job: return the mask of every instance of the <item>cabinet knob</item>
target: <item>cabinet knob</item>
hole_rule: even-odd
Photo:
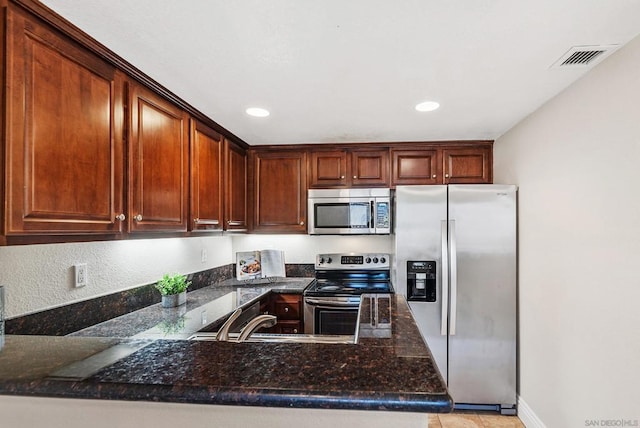
[[[139,214],[135,216],[134,219],[134,220],[138,222],[142,221],[143,218],[141,214]]]
[[[120,214],[115,217],[116,220],[123,221],[127,218],[126,217],[123,213]]]
[[[436,174],[434,174],[433,173],[432,178],[436,178]]]
[[[284,310],[284,312],[289,312],[289,307],[285,307]]]
[[[343,179],[346,177],[343,175],[339,178]]]
[[[297,334],[298,333],[298,329],[296,328],[294,328],[293,331],[294,334]]]
[[[357,176],[355,175],[354,174],[353,179],[357,179]]]
[[[449,176],[448,172],[446,175],[445,173],[445,177],[448,178]]]
[[[195,224],[199,223],[199,218],[194,218],[194,223],[197,223]]]
[[[301,221],[300,224],[302,226],[305,224],[304,221]]]

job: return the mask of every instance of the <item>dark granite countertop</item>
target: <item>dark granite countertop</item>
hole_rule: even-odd
[[[454,406],[431,355],[418,330],[404,298],[399,295],[387,295],[386,299],[382,296],[363,296],[358,344],[190,341],[139,335],[166,319],[167,308],[155,315],[156,308],[150,307],[66,337],[8,336],[0,355],[0,394],[75,398],[310,408],[377,410],[390,410],[410,412],[450,412]],[[237,283],[191,292],[182,315],[194,313],[217,297],[243,294]],[[93,367],[84,378],[62,380],[66,369],[78,364]],[[291,281],[283,286],[264,284],[265,292],[303,292],[302,284]],[[377,323],[371,323],[372,308],[378,303],[380,318]],[[107,338],[109,327],[114,333]],[[101,359],[106,354],[108,365]]]
[[[247,307],[257,302],[269,292],[278,293],[302,294],[305,288],[313,282],[314,278],[288,278],[270,280],[250,281],[250,282],[228,279],[214,286],[205,287],[192,292],[187,292],[187,304],[174,308],[163,308],[159,303],[72,333],[68,336],[99,337],[147,338],[170,339],[185,339],[195,332],[203,330],[216,330],[216,326],[220,325],[225,318],[238,307]]]

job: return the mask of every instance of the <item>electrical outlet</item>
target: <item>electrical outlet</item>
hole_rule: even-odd
[[[75,282],[74,280],[75,287],[82,287],[88,285],[88,268],[86,262],[81,264],[77,264],[74,266],[75,270]]]
[[[203,248],[201,251],[201,262],[204,263],[207,261],[207,250]]]

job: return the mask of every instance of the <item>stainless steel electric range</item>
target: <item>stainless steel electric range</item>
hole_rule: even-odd
[[[390,279],[390,267],[389,254],[383,253],[334,253],[316,255],[315,270],[316,282],[304,291],[304,316],[305,334],[353,334],[357,323],[358,311],[362,294],[392,293],[393,289]]]

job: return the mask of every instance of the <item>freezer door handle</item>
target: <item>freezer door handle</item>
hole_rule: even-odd
[[[448,302],[449,267],[448,256],[447,221],[442,219],[441,224],[441,261],[442,259],[441,273],[441,335],[446,336],[447,334],[447,324]]]
[[[450,220],[449,232],[450,234],[450,266],[451,270],[450,272],[451,294],[449,335],[455,335],[456,331],[457,305],[457,248],[455,224],[455,220]]]

